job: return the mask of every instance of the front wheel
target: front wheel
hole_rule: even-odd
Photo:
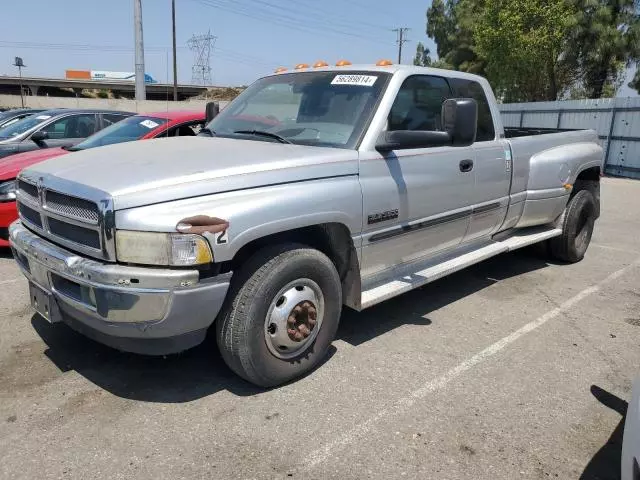
[[[590,243],[596,219],[596,203],[592,193],[587,190],[579,191],[570,199],[565,211],[564,221],[562,225],[563,231],[562,235],[551,239],[549,243],[551,255],[558,260],[574,263],[582,260]]]
[[[217,340],[224,360],[233,371],[250,382],[263,387],[276,386],[301,376],[313,368],[324,358],[337,330],[342,304],[340,279],[335,267],[329,258],[321,252],[302,245],[291,244],[265,248],[256,253],[236,272],[229,295],[231,296],[216,323]]]

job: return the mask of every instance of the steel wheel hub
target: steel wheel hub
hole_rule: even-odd
[[[266,344],[272,354],[279,358],[288,359],[300,354],[314,341],[321,327],[324,304],[322,292],[317,284],[309,279],[300,279],[288,284],[280,290],[271,303],[265,321],[264,331]]]

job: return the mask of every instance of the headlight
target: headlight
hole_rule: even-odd
[[[121,262],[152,265],[177,266],[187,266],[205,264],[213,261],[213,256],[207,240],[199,235],[174,233],[139,232],[135,231],[117,230],[116,235],[116,245],[117,259]]]
[[[12,180],[0,184],[0,202],[5,202],[12,201],[16,200],[16,180]]]

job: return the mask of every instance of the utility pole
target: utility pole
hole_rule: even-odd
[[[177,65],[176,42],[176,21],[175,0],[172,0],[172,18],[173,40],[173,77],[174,75],[173,81],[174,85],[173,86],[173,93],[174,101],[178,101],[177,82]]]
[[[26,66],[24,65],[23,60],[21,57],[15,57],[15,60],[13,65],[17,67],[19,71],[20,83],[21,105],[23,109],[25,105],[24,102],[24,95],[22,81],[21,69]]]
[[[145,81],[144,49],[143,40],[142,9],[141,0],[134,0],[134,17],[135,39],[135,97],[137,101],[141,101],[146,100]]]
[[[403,44],[409,41],[406,37],[406,33],[411,29],[403,26],[399,28],[393,29],[394,32],[397,32],[398,36],[396,43],[398,44],[398,64],[402,64],[402,50]]]

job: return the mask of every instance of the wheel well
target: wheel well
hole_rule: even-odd
[[[581,171],[578,176],[576,180],[589,181],[594,181],[599,182],[601,177],[601,168],[598,166],[592,167]]]
[[[579,173],[574,184],[571,196],[572,197],[578,192],[582,190],[589,190],[592,194],[596,202],[596,216],[600,217],[600,188],[601,168],[597,166],[595,167],[587,168]]]
[[[360,272],[357,254],[349,230],[344,224],[336,223],[325,223],[282,232],[257,239],[242,247],[236,254],[231,262],[231,269],[236,270],[252,255],[265,246],[282,243],[299,243],[321,251],[330,258],[336,267],[342,283],[343,297],[343,303],[354,308],[359,308],[360,302]]]

